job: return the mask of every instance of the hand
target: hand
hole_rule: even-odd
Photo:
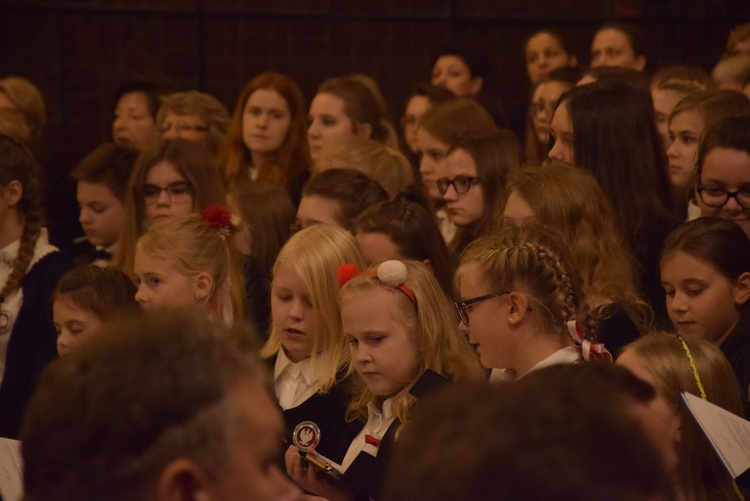
[[[353,501],[355,498],[355,493],[327,479],[325,474],[318,474],[314,467],[306,463],[299,454],[299,450],[294,446],[290,446],[285,453],[285,461],[287,472],[292,479],[304,489],[308,492],[321,496],[330,501]],[[308,499],[316,499],[312,497]]]

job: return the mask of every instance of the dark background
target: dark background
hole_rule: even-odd
[[[45,96],[49,114],[41,155],[48,167],[69,169],[85,154],[109,137],[113,111],[112,92],[120,82],[138,76],[167,75],[180,90],[196,89],[216,95],[232,113],[238,93],[251,77],[269,68],[286,73],[297,79],[309,103],[317,85],[327,77],[356,71],[371,74],[380,84],[396,124],[409,92],[416,83],[428,79],[435,49],[450,43],[467,44],[484,50],[491,61],[491,74],[485,86],[510,109],[522,109],[528,95],[522,44],[529,34],[542,27],[553,27],[569,38],[581,62],[587,62],[591,37],[602,22],[620,19],[639,25],[649,37],[648,71],[670,63],[692,63],[710,71],[724,48],[730,26],[750,20],[750,0],[340,0],[0,0],[0,76],[21,75],[33,81]]]

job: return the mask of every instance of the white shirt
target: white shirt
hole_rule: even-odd
[[[555,352],[532,367],[527,373],[550,366],[559,364],[576,363],[582,361],[583,359],[580,349],[576,346],[568,346]],[[515,380],[505,369],[493,368],[489,379],[491,383],[506,382]]]
[[[446,243],[449,244],[454,238],[456,234],[457,230],[457,226],[451,222],[448,215],[447,211],[444,207],[436,210],[436,218],[438,226],[443,237]]]
[[[355,438],[348,449],[341,466],[342,466],[344,471],[352,464],[361,451],[366,452],[374,457],[377,456],[378,447],[366,442],[365,435],[371,436],[379,440],[383,438],[389,428],[394,421],[396,417],[391,410],[392,399],[386,399],[382,405],[382,410],[377,407],[372,401],[368,404],[368,420],[365,426]]]
[[[15,322],[23,301],[23,293],[21,287],[7,296],[5,300],[0,306],[0,382],[2,382],[6,365],[7,347]],[[19,239],[0,250],[0,290],[5,285],[12,270],[20,244]],[[33,255],[27,271],[31,269],[35,263],[48,254],[57,250],[57,248],[49,244],[46,229],[42,228],[34,249]]]
[[[274,371],[274,379],[275,391],[281,408],[285,410],[299,406],[318,391],[320,378],[318,373],[313,374],[310,357],[298,363],[292,362],[285,354],[283,349],[280,349],[277,356]]]

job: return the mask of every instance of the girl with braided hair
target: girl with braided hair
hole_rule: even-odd
[[[56,357],[56,332],[52,322],[51,297],[57,281],[71,264],[71,259],[49,243],[44,223],[39,168],[29,150],[8,137],[0,135],[0,285],[0,373],[0,436],[13,438],[17,437],[22,416],[40,373],[49,362]]]
[[[587,341],[583,327],[576,321],[583,299],[582,284],[572,258],[560,241],[547,230],[536,226],[521,228],[510,227],[500,235],[490,235],[479,238],[470,244],[462,255],[457,275],[462,301],[455,304],[461,320],[461,327],[479,354],[482,365],[487,368],[504,369],[509,379],[516,379],[533,370],[559,363],[572,363],[593,358],[612,359],[602,344]]]

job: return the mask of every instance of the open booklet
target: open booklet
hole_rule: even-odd
[[[20,447],[20,442],[15,440],[0,438],[0,500],[5,501],[20,501],[23,493],[22,480],[22,463]]]
[[[750,422],[712,403],[686,392],[682,392],[682,397],[687,407],[705,434],[732,477],[736,478],[750,468]]]

